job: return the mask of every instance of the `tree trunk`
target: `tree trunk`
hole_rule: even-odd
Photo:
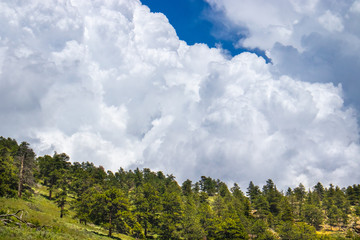
[[[144,234],[145,232],[145,238],[147,238],[148,231],[147,226],[147,222],[145,222],[145,227],[144,232],[145,230]]]
[[[19,176],[18,191],[18,196],[20,199],[22,195],[23,179],[23,174],[24,162],[24,158],[26,157],[22,156],[21,159],[20,171]]]
[[[111,213],[109,216],[109,231],[108,236],[111,237],[112,235],[112,224],[111,226],[112,222]]]
[[[50,189],[49,192],[49,200],[51,200],[52,196],[52,189]]]
[[[64,205],[61,205],[61,207],[60,218],[64,217],[63,216],[64,209]]]

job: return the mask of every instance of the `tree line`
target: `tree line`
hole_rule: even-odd
[[[270,178],[262,188],[250,182],[245,194],[236,183],[230,188],[222,181],[203,176],[196,183],[186,179],[180,186],[173,175],[165,175],[160,171],[154,172],[147,168],[127,171],[121,168],[116,172],[107,171],[102,167],[89,162],[71,163],[68,155],[64,153],[36,157],[34,152],[26,142],[18,144],[15,139],[0,137],[0,197],[31,198],[36,183],[46,186],[49,199],[55,201],[59,209],[59,217],[63,217],[70,209],[75,213],[74,217],[84,224],[92,223],[104,227],[110,237],[114,231],[141,239],[155,238],[160,239],[327,239],[332,239],[329,235],[319,236],[316,231],[324,228],[341,229],[346,233],[345,237],[359,240],[359,228],[356,223],[360,216],[360,184],[341,188],[331,184],[325,188],[320,182],[307,191],[301,183],[294,189],[289,188],[284,192],[279,190]]]

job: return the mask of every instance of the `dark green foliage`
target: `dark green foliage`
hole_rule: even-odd
[[[57,188],[58,181],[59,181],[64,177],[63,175],[65,171],[69,170],[70,167],[69,158],[65,153],[58,154],[55,152],[53,156],[53,157],[46,155],[42,157],[39,157],[37,160],[39,167],[39,178],[44,180],[43,181],[44,185],[48,187],[49,193],[49,199],[51,199],[53,190]]]
[[[86,200],[84,200],[88,202],[88,218],[96,224],[99,224],[105,227],[108,231],[108,235],[111,236],[114,228],[118,231],[122,233],[130,233],[131,228],[129,227],[129,223],[131,220],[130,205],[128,200],[122,191],[116,188],[104,189],[94,187],[87,193]]]
[[[294,189],[294,193],[295,197],[298,202],[303,202],[304,198],[305,200],[306,193],[304,185],[301,183],[300,182],[299,186]]]
[[[182,217],[182,205],[183,203],[181,197],[181,190],[175,181],[171,180],[171,182],[167,188],[162,196],[161,200],[162,206],[162,212],[160,217],[160,221],[161,239],[175,239],[179,238],[179,227]]]
[[[61,176],[62,176],[57,183],[56,188],[57,186],[58,191],[55,198],[57,205],[60,209],[60,218],[62,218],[65,214],[67,212],[65,208],[65,206],[67,203],[68,190],[69,186],[69,180],[70,182],[69,176],[65,171],[63,168],[61,171]]]
[[[360,185],[354,185],[342,189],[331,184],[325,189],[321,183],[317,183],[312,190],[306,191],[304,185],[300,184],[293,189],[288,188],[285,194],[279,190],[270,178],[262,188],[250,182],[245,196],[236,182],[230,190],[224,182],[203,176],[195,183],[188,179],[180,187],[172,175],[165,175],[161,171],[153,172],[147,168],[127,171],[121,168],[116,172],[107,171],[101,166],[96,166],[92,163],[70,163],[66,153],[41,156],[34,161],[35,154],[26,142],[19,145],[15,140],[0,137],[0,196],[13,197],[30,194],[35,175],[38,182],[43,183],[49,191],[49,199],[53,199],[60,209],[60,219],[69,210],[73,210],[75,217],[84,223],[91,222],[107,229],[110,236],[115,231],[141,239],[155,238],[162,239],[317,239],[316,232],[324,227],[347,229],[346,236],[353,239],[358,239],[354,226],[355,215],[360,216]]]
[[[192,193],[192,181],[188,179],[187,180],[183,182],[182,187],[182,191],[183,195],[188,196],[190,196]]]
[[[328,222],[331,226],[337,226],[335,225],[341,221],[342,212],[337,206],[333,205],[332,205],[327,212]]]
[[[251,227],[251,234],[254,239],[265,240],[269,240],[276,239],[276,235],[275,237],[274,234],[270,232],[265,222],[264,221],[259,219],[254,222]]]
[[[231,195],[229,190],[228,189],[227,185],[225,183],[218,181],[217,186],[218,190],[218,194],[222,197],[229,197]]]
[[[131,236],[132,236],[137,239],[144,239],[146,238],[142,227],[141,227],[140,223],[136,222],[135,222],[131,232]]]
[[[281,202],[280,208],[281,210],[280,216],[279,216],[281,221],[288,222],[294,221],[293,220],[293,212],[290,204],[288,199],[287,198],[283,198]]]
[[[28,143],[26,142],[22,142],[19,146],[16,153],[15,162],[17,165],[19,170],[18,187],[18,197],[22,196],[23,192],[29,193],[30,192],[31,194],[31,187],[35,182],[33,173],[35,169],[35,155],[34,151],[30,148]]]
[[[160,195],[156,188],[149,184],[150,183],[146,183],[141,187],[136,188],[132,193],[132,201],[135,208],[134,210],[134,214],[137,220],[142,226],[144,229],[144,233],[146,237],[149,231],[157,228],[159,224],[159,214],[162,209],[160,202]]]
[[[269,203],[266,198],[262,195],[261,195],[256,198],[255,199],[253,203],[253,207],[256,209],[256,213],[259,218],[264,219],[268,216],[270,212],[269,209],[270,208]]]
[[[14,140],[9,138],[7,139],[0,137],[0,196],[3,197],[3,196],[8,197],[12,197],[16,196],[17,192],[18,182],[18,169],[15,165],[14,158],[18,148],[17,142]]]
[[[315,228],[310,226],[307,224],[302,222],[298,223],[284,222],[283,224],[279,226],[279,230],[278,231],[281,238],[281,239],[286,240],[302,240],[306,239],[307,240],[313,240],[317,239]]]
[[[34,179],[34,173],[36,170],[35,159],[35,155],[34,151],[30,148],[28,142],[22,142],[19,146],[16,141],[16,140],[9,138],[6,139],[0,136],[0,196],[5,196],[12,197],[16,195],[19,197],[23,197],[23,193],[27,197],[31,196],[32,192],[31,188],[35,182]]]
[[[280,192],[277,189],[275,185],[271,179],[270,179],[265,183],[267,183],[263,188],[263,194],[269,204],[269,210],[272,215],[276,216],[280,213],[281,209],[280,208],[280,204],[282,196]]]
[[[355,214],[358,216],[360,216],[360,206],[356,206],[355,209]]]
[[[247,189],[247,194],[250,199],[251,203],[253,203],[257,197],[261,194],[260,188],[259,187],[254,185],[252,181],[250,181],[249,187]]]
[[[325,190],[323,186],[319,181],[314,187],[314,192],[319,196],[320,200],[322,200],[324,196]]]
[[[305,204],[303,208],[303,212],[302,213],[305,221],[309,224],[313,226],[317,229],[319,230],[320,229],[320,225],[323,223],[324,217],[324,216],[321,209],[315,205]]]
[[[217,184],[215,180],[210,177],[201,176],[201,180],[199,182],[200,190],[207,193],[209,196],[213,196],[216,192],[216,188]]]
[[[181,235],[186,239],[203,239],[205,235],[205,232],[201,224],[200,219],[200,215],[195,203],[194,199],[190,198],[186,198],[184,205],[186,205],[184,207],[183,216],[181,222],[181,229],[182,227]]]
[[[248,235],[245,229],[240,220],[241,219],[233,218],[215,218],[213,227],[214,229],[211,235],[209,235],[209,239],[237,239],[248,239]]]

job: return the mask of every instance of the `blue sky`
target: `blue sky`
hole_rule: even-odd
[[[236,42],[245,37],[246,29],[233,29],[229,26],[230,22],[222,22],[220,18],[221,13],[214,11],[206,1],[200,0],[173,0],[169,1],[155,0],[142,0],[141,2],[149,7],[152,12],[160,12],[166,15],[170,23],[175,29],[180,39],[185,41],[189,44],[192,45],[196,43],[204,43],[211,47],[215,47],[219,44],[225,50],[229,52],[232,57],[245,51],[252,52],[269,60],[261,49],[248,49],[240,47],[235,47]]]
[[[0,1],[0,135],[28,141],[38,155],[51,154],[55,151],[68,153],[72,161],[91,161],[113,171],[123,168],[130,169],[146,167],[176,176],[180,183],[188,178],[195,181],[204,175],[246,187],[250,180],[261,186],[270,177],[280,188],[302,184],[310,188],[320,180],[324,185],[330,183],[346,186],[360,181],[360,145],[359,140],[360,80],[360,0],[338,1],[317,0],[289,1],[267,0],[200,0],[143,1],[149,8],[137,0],[77,1]],[[271,64],[262,59],[265,51],[271,59]],[[247,49],[257,49],[258,55]],[[219,42],[224,49],[215,48]],[[230,51],[232,55],[224,53],[223,49]]]

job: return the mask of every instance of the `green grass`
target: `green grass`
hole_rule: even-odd
[[[6,225],[0,220],[0,239],[4,239],[8,240],[15,239],[40,239],[65,240],[86,239],[103,240],[116,239],[133,240],[133,238],[125,235],[114,233],[112,238],[107,237],[107,232],[106,230],[92,224],[84,225],[79,223],[78,220],[73,218],[73,212],[69,211],[63,218],[60,218],[60,210],[53,201],[47,199],[48,192],[47,192],[45,187],[39,186],[36,190],[34,196],[27,200],[12,198],[0,198],[0,214],[8,213],[11,214],[15,213],[19,210],[23,210],[22,213],[22,219],[35,225],[39,228],[31,228],[22,223],[20,226],[13,224]],[[19,212],[18,216],[21,215]],[[41,226],[46,226],[42,228]]]

